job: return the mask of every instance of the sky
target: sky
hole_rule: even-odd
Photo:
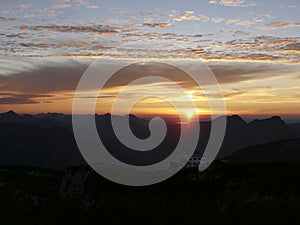
[[[175,0],[156,1],[86,0],[36,1],[0,0],[0,112],[12,109],[20,113],[56,112],[71,113],[74,92],[81,77],[94,60],[109,59],[116,65],[127,59],[138,61],[154,61],[158,59],[179,60],[190,66],[200,60],[204,61],[215,75],[222,89],[228,113],[243,115],[267,115],[298,116],[300,109],[300,35],[299,1],[295,0],[284,1],[226,0],[185,1]],[[132,94],[123,99],[124,106],[138,96],[141,91],[152,93],[155,85],[155,91],[167,93],[171,99],[184,104],[185,99],[173,93],[167,83],[155,83],[132,87]],[[139,102],[133,112],[137,114],[175,114],[169,105],[158,99],[149,98]],[[187,82],[185,76],[179,76],[175,79],[178,84],[182,84],[197,106],[197,114],[209,114],[209,108],[204,96],[192,82]],[[97,112],[106,113],[113,98],[122,88],[117,82],[105,88],[103,98],[97,102]],[[129,82],[131,72],[120,74],[119,80]],[[141,72],[151,64],[146,63],[144,67],[139,67]],[[122,106],[119,112],[123,113]]]

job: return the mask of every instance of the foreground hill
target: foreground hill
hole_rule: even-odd
[[[253,164],[241,165],[231,165],[215,162],[209,169],[201,173],[193,169],[185,169],[171,178],[161,183],[145,187],[131,187],[115,184],[103,178],[94,172],[88,167],[83,166],[70,168],[64,173],[58,171],[27,167],[0,167],[0,216],[3,224],[19,224],[36,225],[40,224],[49,225],[94,223],[98,221],[112,224],[137,223],[149,224],[192,223],[220,224],[285,224],[287,219],[298,225],[300,221],[299,213],[300,207],[300,184],[297,179],[300,172],[300,166],[288,164],[274,164],[257,165]]]
[[[232,163],[262,163],[279,162],[283,162],[300,163],[300,139],[291,139],[289,140],[283,140],[270,143],[266,144],[253,146],[240,150],[223,159],[227,162]]]
[[[298,135],[300,135],[300,123],[292,123],[294,124],[289,124],[289,127]]]
[[[0,142],[1,146],[0,151],[0,165],[19,165],[36,166],[48,168],[65,169],[70,166],[81,165],[85,163],[76,145],[73,135],[65,128],[60,126],[58,127],[53,127],[49,128],[30,124],[16,124],[6,123],[0,125]]]

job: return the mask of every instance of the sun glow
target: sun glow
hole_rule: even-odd
[[[189,120],[192,119],[195,115],[196,114],[195,110],[191,109],[189,110],[187,110],[184,112],[188,120],[189,118]]]

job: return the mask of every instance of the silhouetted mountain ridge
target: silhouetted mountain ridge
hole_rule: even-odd
[[[52,113],[32,115],[19,115],[12,111],[0,114],[0,139],[1,143],[0,160],[0,164],[21,164],[62,169],[72,166],[83,164],[84,162],[76,144],[72,128],[72,116],[58,113]],[[280,140],[300,138],[300,134],[297,132],[298,124],[288,125],[279,117],[275,116],[260,120],[256,119],[248,123],[238,115],[226,116],[227,122],[226,132],[222,146],[216,159],[222,159],[242,149],[252,146],[265,144]],[[139,153],[133,157],[126,154],[130,150],[117,139],[111,125],[111,117],[122,120],[129,118],[130,127],[134,135],[142,139],[148,138],[150,134],[149,125],[149,119],[141,118],[131,114],[123,116],[117,116],[109,114],[95,115],[96,126],[101,139],[104,144],[116,158],[120,157],[129,162],[139,163]],[[146,156],[149,162],[155,162],[161,158],[167,157],[173,150],[176,146],[180,135],[180,125],[173,122],[167,122],[167,135],[161,144],[153,151]],[[210,135],[211,125],[211,121],[200,121],[201,130],[198,145],[195,151],[195,155],[202,156]],[[93,115],[81,115],[89,117]]]
[[[217,158],[222,158],[233,153],[238,150],[246,147],[261,144],[269,143],[278,140],[297,138],[300,137],[297,133],[290,128],[279,116],[275,116],[265,119],[256,119],[248,123],[247,123],[240,117],[235,115],[227,117],[227,127],[225,136],[223,144],[220,152]]]

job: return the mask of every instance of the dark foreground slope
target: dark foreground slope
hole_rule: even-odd
[[[227,157],[224,158],[225,161],[229,163],[262,163],[281,162],[300,163],[300,139],[290,139],[277,141],[271,143],[260,145],[251,146],[240,150]]]
[[[62,126],[43,127],[35,124],[4,123],[0,125],[0,165],[19,165],[34,166],[59,169],[66,169],[67,167],[84,164],[84,161],[77,147],[73,134],[67,130],[68,129]]]
[[[300,172],[300,165],[292,164],[240,165],[228,165],[216,162],[204,172],[200,173],[194,169],[185,169],[170,179],[162,183],[146,187],[128,187],[109,182],[92,171],[87,167],[76,167],[68,169],[65,174],[57,171],[25,167],[1,167],[0,172],[0,217],[3,224],[89,224],[93,223],[106,224],[122,224],[126,223],[151,224],[187,223],[226,224],[285,224],[288,220],[297,225],[300,221],[299,215],[300,205],[300,182],[298,181]]]

